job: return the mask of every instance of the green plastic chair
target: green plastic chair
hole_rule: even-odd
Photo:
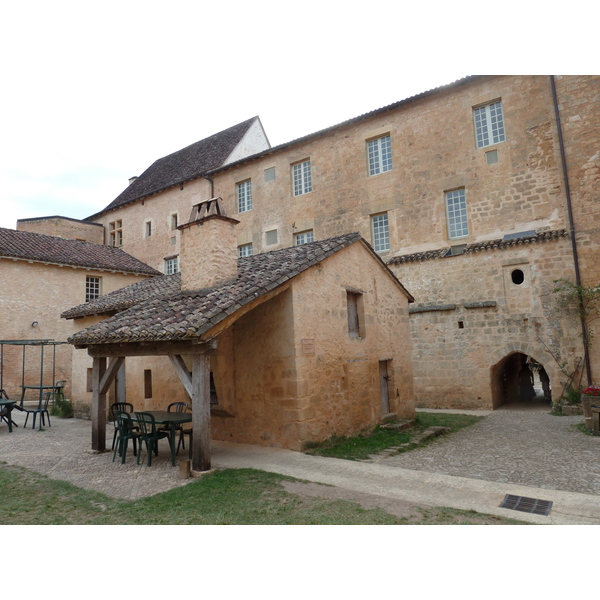
[[[53,392],[45,392],[41,397],[37,408],[33,409],[23,409],[27,414],[24,426],[26,428],[28,419],[30,414],[33,414],[33,421],[32,428],[35,429],[35,424],[37,415],[40,414],[41,425],[45,426],[45,419],[44,414],[48,420],[48,426],[51,426],[49,415],[48,406],[50,399],[54,396]]]
[[[135,415],[137,422],[140,428],[140,434],[139,441],[140,450],[138,453],[137,461],[139,465],[141,453],[142,442],[146,443],[146,449],[148,457],[148,466],[151,466],[152,458],[152,452],[158,457],[158,441],[161,439],[166,438],[170,441],[170,435],[167,431],[157,430],[154,416],[150,413],[136,412]]]
[[[113,442],[112,443],[111,450],[114,450],[116,441],[118,434],[118,425],[116,416],[119,411],[130,413],[133,413],[133,405],[130,403],[122,402],[118,402],[110,405],[109,409],[108,418],[109,422],[113,422],[114,428]],[[133,428],[135,430],[139,430],[139,428],[134,425]]]
[[[134,457],[136,454],[136,440],[139,440],[140,434],[135,426],[130,415],[124,411],[114,411],[116,426],[116,444],[114,445],[113,458],[114,463],[117,452],[121,458],[121,463],[125,463],[127,448],[129,440],[133,440],[133,447]]]
[[[67,382],[66,380],[60,380],[55,383],[54,397],[53,400],[54,402],[59,401],[65,401],[64,388]]]

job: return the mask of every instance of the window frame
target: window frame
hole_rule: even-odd
[[[292,171],[292,191],[294,197],[300,196],[309,193],[313,192],[312,177],[312,170],[311,159],[310,158],[300,161],[291,165]]]
[[[169,275],[171,274],[175,274],[179,272],[179,255],[175,256],[164,258],[164,270],[165,274]],[[170,267],[174,265],[175,269]]]
[[[253,246],[252,242],[247,244],[242,244],[238,246],[238,258],[248,257],[249,256],[253,256]],[[249,247],[250,252],[248,252],[243,249],[248,249]]]
[[[313,242],[314,240],[314,230],[311,229],[300,232],[294,234],[294,246],[298,246]],[[303,240],[305,241],[298,241]]]
[[[101,290],[102,278],[94,276],[86,276],[85,291],[85,301],[86,303],[94,300],[98,298],[102,295]]]
[[[247,179],[236,184],[236,193],[238,213],[243,213],[252,210],[252,184],[251,179]]]
[[[463,187],[450,190],[444,191],[444,200],[446,217],[448,240],[464,239],[470,236],[470,231],[468,219],[468,212],[466,200],[466,189]],[[449,204],[450,195],[454,196],[462,191],[462,198],[458,198],[461,202],[460,211],[464,211],[464,214],[455,215],[456,210],[453,206],[452,215]],[[453,230],[458,231],[460,226],[460,234],[453,234]],[[458,218],[460,218],[460,222],[459,224]]]
[[[373,244],[373,249],[377,252],[388,252],[391,248],[389,221],[389,217],[388,212],[383,212],[377,214],[371,215],[371,231]],[[376,224],[381,217],[385,217],[385,233],[383,238],[386,243],[382,247],[380,242],[381,234],[377,229],[380,227]]]
[[[120,219],[109,223],[109,234],[110,246],[115,247],[121,247],[123,243],[122,224],[122,220]]]
[[[388,133],[366,141],[368,176],[373,176],[393,170],[392,150],[391,139],[391,134]]]
[[[504,115],[501,98],[472,108],[475,140],[477,149],[487,148],[506,141],[506,132],[504,120]]]

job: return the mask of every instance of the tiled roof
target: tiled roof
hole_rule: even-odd
[[[529,235],[530,232],[521,237],[515,237],[491,240],[469,244],[466,247],[463,254],[473,253],[483,251],[497,249],[503,249],[535,243],[552,241],[568,235],[566,228],[538,233],[534,235]],[[433,259],[438,258],[443,258],[447,256],[449,248],[444,246],[444,248],[428,251],[393,257],[387,261],[387,265],[392,265]]]
[[[204,173],[221,166],[233,151],[258,117],[252,118],[195,143],[189,146],[157,160],[122,192],[119,196],[104,209],[95,215],[89,216],[88,220],[98,215],[136,200],[200,176]]]
[[[110,246],[23,231],[0,228],[0,257],[16,258],[46,263],[74,266],[147,275],[159,275],[158,271],[119,249]]]
[[[360,241],[371,251],[376,259],[381,260],[357,232],[330,239],[238,259],[238,278],[221,286],[194,291],[181,291],[170,293],[167,285],[161,290],[157,285],[162,278],[157,278],[147,284],[155,289],[156,295],[72,336],[69,341],[76,345],[152,341],[176,341],[196,338],[208,332],[227,317],[261,296],[282,285],[304,271],[346,247]],[[397,281],[394,274],[388,273]]]
[[[93,300],[72,308],[62,313],[61,318],[72,319],[95,315],[104,315],[117,313],[127,309],[145,300],[159,296],[164,296],[181,291],[181,274],[174,274],[148,278],[112,292]]]

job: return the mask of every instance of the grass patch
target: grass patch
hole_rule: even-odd
[[[436,438],[423,440],[419,439],[428,427],[448,427],[447,435],[474,424],[485,417],[452,413],[436,413],[418,412],[416,415],[415,426],[409,430],[401,431],[388,430],[378,426],[371,431],[362,435],[347,437],[331,437],[318,446],[305,451],[310,454],[352,460],[363,460],[386,449],[404,445],[398,452],[405,452],[432,442]]]
[[[24,468],[0,464],[0,522],[6,525],[40,525],[49,524],[68,525],[147,525],[151,524],[188,525],[317,525],[486,524],[511,524],[520,522],[477,513],[446,508],[419,509],[409,518],[392,516],[380,508],[364,509],[356,502],[307,497],[289,493],[281,485],[284,480],[295,481],[288,477],[251,469],[234,469],[217,472],[170,491],[135,501],[117,500],[99,493],[82,489],[65,482],[53,480]]]

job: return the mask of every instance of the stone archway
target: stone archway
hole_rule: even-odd
[[[517,405],[521,408],[549,406],[551,399],[551,375],[545,365],[532,356],[521,351],[511,351],[491,367],[492,406],[494,410],[505,404]]]

